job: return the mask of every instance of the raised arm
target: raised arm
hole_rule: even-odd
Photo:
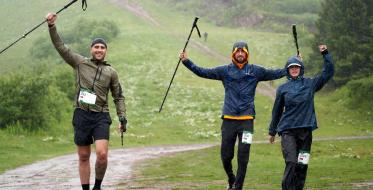
[[[223,66],[212,68],[206,68],[200,67],[194,64],[191,60],[187,58],[187,56],[186,52],[181,52],[180,54],[180,58],[182,61],[182,62],[187,68],[198,76],[204,78],[218,80],[222,80],[224,73],[224,68]]]
[[[332,60],[332,58],[327,49],[327,46],[325,45],[320,45],[319,48],[319,50],[323,57],[324,61],[323,68],[321,74],[317,75],[314,79],[314,90],[317,91],[321,89],[332,77],[334,74],[334,64]]]
[[[257,74],[259,81],[263,81],[274,80],[284,77],[286,74],[286,69],[274,69],[276,70],[271,69],[267,69],[258,66],[259,70],[258,74]]]
[[[46,17],[47,22],[48,24],[50,36],[53,44],[56,49],[60,55],[68,64],[74,68],[76,68],[77,64],[81,63],[85,58],[82,56],[78,54],[73,52],[67,47],[65,45],[57,32],[57,30],[55,24],[57,17],[57,15],[53,13],[48,13]]]

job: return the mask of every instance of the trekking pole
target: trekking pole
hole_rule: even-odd
[[[123,148],[123,134],[126,130],[127,125],[127,121],[125,117],[120,117],[119,122],[120,120],[120,126],[121,138],[121,142]]]
[[[37,25],[29,31],[24,34],[19,38],[15,41],[2,50],[0,51],[0,55],[1,54],[5,51],[11,47],[19,41],[24,38],[26,38],[26,36],[32,32],[46,22],[47,20],[45,19],[44,21]],[[77,1],[79,0],[72,0],[72,1],[63,7],[63,8],[56,12],[56,14],[58,14],[70,6]],[[87,3],[86,0],[82,0],[82,9],[85,11],[87,7]]]
[[[172,83],[175,76],[178,68],[181,61],[181,58],[179,58],[179,60],[177,64],[176,69],[175,69],[172,77],[166,92],[161,105],[159,110],[159,114],[162,110],[162,108],[166,99]],[[185,52],[185,50],[188,44],[192,33],[195,27],[197,29],[198,35],[201,39],[201,35],[199,29],[197,25],[197,22],[199,18],[197,17],[195,17],[192,27],[187,40],[183,49],[183,52]]]
[[[121,142],[123,148],[123,129],[121,129]]]
[[[294,40],[294,41],[297,51],[297,56],[299,56],[299,51],[298,40],[297,35],[296,24],[294,24],[292,25],[292,29]]]

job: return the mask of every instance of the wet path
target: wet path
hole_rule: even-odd
[[[76,154],[72,154],[38,162],[11,170],[8,171],[0,175],[0,189],[5,190],[19,190],[23,189],[32,190],[58,190],[62,189],[77,190],[81,190],[78,171],[78,158]],[[135,148],[129,148],[110,150],[109,153],[109,163],[103,185],[104,190],[114,190],[117,185],[130,179],[132,171],[132,169],[136,162],[143,161],[173,153],[201,149],[214,146],[214,144],[198,144],[194,145],[180,145],[157,147]],[[91,159],[91,170],[94,172],[95,154],[92,154]],[[91,185],[94,178],[94,173],[91,174]]]

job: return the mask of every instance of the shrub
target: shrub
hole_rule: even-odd
[[[373,100],[372,102],[373,96],[373,77],[371,76],[369,77],[357,80],[353,80],[347,83],[346,88],[347,86],[348,92],[348,99],[349,97],[348,103],[351,108],[355,108],[360,107],[364,109],[372,108],[373,106]]]
[[[32,131],[40,129],[46,129],[50,126],[51,122],[58,121],[61,117],[62,113],[66,110],[67,99],[65,94],[59,90],[55,82],[54,78],[51,78],[45,75],[34,74],[31,72],[17,72],[19,73],[5,75],[0,77],[0,123],[0,129],[17,123],[27,130]]]

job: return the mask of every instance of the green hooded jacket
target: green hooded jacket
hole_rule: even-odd
[[[109,112],[108,103],[108,93],[110,88],[114,101],[118,117],[126,117],[126,112],[123,93],[116,70],[104,61],[99,61],[90,59],[76,53],[72,52],[63,42],[57,32],[56,26],[54,25],[49,27],[49,31],[52,42],[54,46],[60,55],[74,70],[76,74],[76,90],[75,107],[80,108],[87,111],[102,112]],[[88,89],[93,92],[97,97],[94,105],[90,105],[79,102],[78,100],[81,89]]]

